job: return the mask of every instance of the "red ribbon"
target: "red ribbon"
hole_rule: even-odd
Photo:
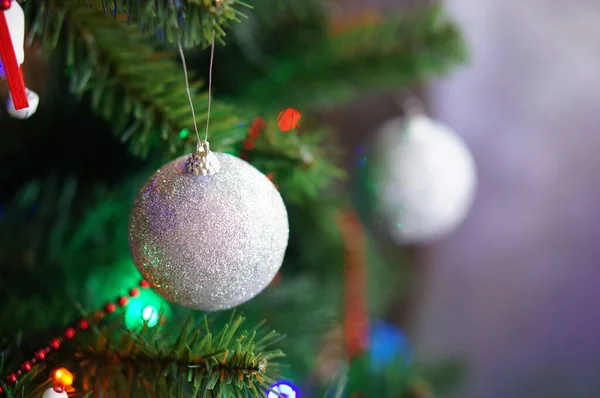
[[[25,85],[22,71],[16,57],[8,24],[4,10],[0,10],[0,57],[3,63],[9,87],[16,110],[27,108],[29,107]]]

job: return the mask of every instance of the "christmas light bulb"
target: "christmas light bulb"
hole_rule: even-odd
[[[286,132],[294,129],[299,126],[299,122],[301,118],[301,113],[297,110],[293,108],[288,108],[281,111],[277,117],[278,127],[282,132]]]
[[[152,327],[156,325],[158,323],[159,315],[157,310],[153,307],[149,305],[150,306],[146,306],[142,312],[142,319],[147,322],[148,327]]]
[[[288,398],[300,398],[300,395],[296,386],[295,386],[289,382],[285,381],[280,381],[271,387],[271,391],[268,392],[267,398],[277,398],[281,397]]]
[[[64,368],[58,368],[54,373],[54,380],[59,383],[65,386],[71,386],[73,383],[74,377],[72,373],[68,370]]]
[[[168,303],[154,292],[152,289],[144,289],[130,299],[125,310],[125,325],[127,329],[140,331],[144,327],[154,327],[163,323],[171,314],[171,309]]]

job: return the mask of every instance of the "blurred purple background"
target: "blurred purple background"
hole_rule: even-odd
[[[454,354],[466,359],[470,376],[457,398],[600,398],[600,184],[600,1],[585,0],[447,0],[446,4],[453,17],[461,24],[470,47],[471,63],[429,88],[429,104],[433,116],[452,126],[466,141],[476,157],[479,175],[478,197],[469,219],[454,235],[426,251],[426,264],[420,277],[415,336],[420,357],[432,361]],[[338,126],[346,137],[355,136],[348,129],[367,129],[396,112],[389,99],[369,98],[338,117]],[[344,13],[392,1],[346,0]]]

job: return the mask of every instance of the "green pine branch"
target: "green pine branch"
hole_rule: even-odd
[[[238,0],[186,0],[163,2],[151,0],[121,0],[117,3],[104,0],[99,0],[100,7],[105,13],[118,19],[122,19],[134,22],[141,26],[143,30],[159,39],[171,42],[181,41],[187,47],[198,46],[207,47],[211,42],[214,31],[216,41],[224,44],[224,38],[227,34],[225,29],[233,22],[240,22],[246,15],[238,9],[241,7],[250,8],[248,4]]]
[[[62,24],[66,22],[73,6],[79,4],[102,13],[115,20],[131,25],[146,36],[155,40],[171,42],[181,41],[186,47],[197,46],[207,47],[211,43],[213,32],[217,41],[223,43],[227,28],[233,23],[238,23],[247,16],[239,9],[249,9],[249,5],[239,0],[182,0],[165,2],[150,0],[94,0],[90,2],[79,2],[71,0],[37,0],[28,2],[27,6],[32,13],[39,15],[48,12],[55,13],[57,18],[52,21],[50,26],[43,24],[39,24],[39,19],[33,26],[37,33],[42,33],[50,27],[56,32],[60,31]],[[52,35],[52,39],[56,41],[59,37]]]
[[[181,398],[202,397],[261,397],[278,376],[279,366],[277,359],[284,356],[281,351],[272,347],[281,339],[277,332],[265,332],[260,324],[249,330],[243,330],[244,318],[232,314],[229,322],[216,333],[212,332],[206,317],[199,323],[191,318],[183,325],[178,323],[151,328],[146,325],[141,330],[131,331],[119,328],[119,319],[110,321],[104,326],[94,327],[85,332],[80,332],[72,342],[66,342],[34,371],[34,377],[23,378],[11,391],[17,396],[35,397],[53,369],[64,367],[75,375],[75,389],[83,394],[92,393],[94,397],[100,392],[107,397],[161,397],[176,396]]]
[[[270,173],[286,201],[296,204],[307,204],[319,198],[330,185],[333,180],[339,180],[346,177],[346,173],[336,165],[338,153],[332,148],[328,147],[327,136],[327,131],[314,130],[310,124],[306,127],[302,124],[298,129],[285,132],[279,131],[274,113],[266,122],[265,128],[248,151],[242,149],[242,153],[247,154],[250,162],[265,174]]]
[[[180,62],[176,62],[172,53],[156,52],[150,42],[137,27],[106,17],[103,13],[75,0],[68,0],[69,10],[50,10],[36,15],[30,31],[41,36],[42,42],[51,48],[58,43],[58,37],[63,36],[66,40],[66,45],[57,49],[63,51],[70,77],[70,90],[78,96],[90,94],[91,107],[100,115],[113,123],[116,132],[123,141],[129,141],[134,153],[144,157],[156,152],[173,155],[183,148],[190,152],[195,148],[194,140],[190,135],[186,141],[181,139],[182,132],[195,130],[186,90],[184,75]],[[237,134],[241,133],[239,121],[230,107],[215,100],[211,117],[211,135],[214,147],[229,149]],[[202,126],[207,116],[207,93],[199,91],[205,86],[200,80],[193,80],[191,85],[198,125]]]
[[[145,157],[153,153],[166,161],[178,154],[192,152],[195,148],[194,123],[187,96],[182,68],[171,52],[157,52],[138,27],[107,17],[100,11],[74,0],[64,0],[72,2],[68,12],[61,10],[32,14],[31,32],[39,35],[48,48],[58,45],[60,35],[67,37],[66,48],[62,48],[70,76],[70,90],[80,97],[89,94],[92,108],[105,119],[110,121],[123,141],[129,141],[134,154]],[[339,178],[343,174],[334,166],[335,160],[326,158],[322,146],[322,134],[303,134],[300,138],[294,133],[280,134],[270,133],[273,138],[267,146],[263,145],[251,155],[252,162],[265,173],[272,172],[291,178],[280,179],[282,192],[286,199],[297,202],[316,197],[332,178]],[[210,120],[210,137],[212,150],[240,153],[246,130],[240,120],[249,119],[248,111],[239,110],[214,100]],[[202,130],[207,118],[207,94],[203,82],[196,80],[191,83],[198,125]],[[276,113],[269,118],[273,127]]]
[[[311,42],[305,42],[303,50],[281,55],[268,64],[268,73],[255,80],[241,93],[248,103],[269,104],[274,107],[287,106],[316,109],[320,106],[347,102],[368,92],[402,86],[443,74],[450,68],[464,61],[467,53],[458,27],[448,19],[440,7],[422,9],[406,15],[389,15],[376,22],[357,24],[340,32],[325,35]]]

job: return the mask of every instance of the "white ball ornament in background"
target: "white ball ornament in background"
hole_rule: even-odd
[[[68,395],[63,386],[57,386],[46,389],[42,397],[43,398],[68,398]]]
[[[25,57],[24,47],[25,29],[25,22],[24,13],[20,5],[16,0],[12,0],[8,9],[4,10],[4,14],[6,18],[16,58],[19,65],[23,64]],[[29,107],[16,110],[12,95],[9,94],[6,104],[6,109],[11,116],[18,119],[27,119],[35,113],[39,104],[39,95],[32,90],[26,89],[27,98],[29,103]],[[6,78],[6,72],[3,61],[0,58],[0,78]]]
[[[420,244],[432,242],[454,231],[466,218],[472,205],[476,189],[476,166],[471,153],[463,141],[448,127],[421,114],[412,114],[406,118],[393,119],[384,124],[376,141],[374,156],[377,169],[374,174],[376,191],[376,210],[388,229],[393,239],[399,244]]]
[[[129,241],[135,265],[144,277],[159,294],[176,304],[205,311],[223,310],[236,306],[249,300],[261,292],[272,281],[282,264],[288,241],[289,229],[286,207],[278,191],[268,178],[248,163],[229,154],[211,152],[207,142],[201,141],[195,154],[178,158],[159,169],[145,184],[136,198],[130,218]]]

